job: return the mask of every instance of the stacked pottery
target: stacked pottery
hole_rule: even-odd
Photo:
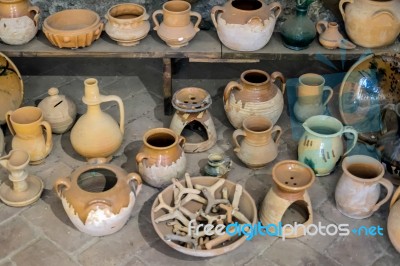
[[[371,48],[381,47],[392,44],[396,39],[400,32],[400,2],[397,0],[387,0],[383,1],[377,0],[341,0],[339,6],[345,25],[346,31],[350,39],[356,44],[364,47]]]
[[[29,42],[36,34],[38,30],[40,11],[38,6],[32,6],[29,0],[0,0],[0,39],[5,43],[12,45],[21,45]]]
[[[211,17],[214,25],[217,30],[218,36],[222,43],[227,47],[233,50],[242,51],[254,51],[263,48],[269,41],[273,33],[276,21],[281,12],[281,4],[277,2],[274,2],[267,6],[263,1],[255,0],[251,1],[239,0],[229,0],[223,7],[219,6],[214,6],[211,11]]]
[[[170,129],[164,128],[155,128],[145,132],[143,139],[143,145],[136,157],[136,159],[138,166],[139,172],[146,183],[154,187],[164,187],[171,184],[173,178],[182,178],[186,168],[186,157],[183,148],[185,142],[185,138],[176,134],[175,132]]]
[[[387,229],[390,241],[398,252],[400,253],[400,222],[399,224],[400,218],[400,201],[398,201],[398,199],[400,195],[400,186],[395,192],[390,203],[390,210],[387,223]]]
[[[319,41],[322,46],[328,49],[334,49],[338,48],[345,49],[354,49],[356,46],[348,40],[344,39],[343,35],[339,32],[339,27],[337,23],[335,22],[319,21],[316,26],[317,31],[319,34]]]
[[[283,96],[285,89],[285,77],[279,72],[274,72],[270,75],[263,71],[259,70],[247,70],[241,74],[240,80],[239,82],[233,81],[229,82],[225,88],[223,97],[225,112],[231,124],[237,129],[241,127],[244,119],[247,117],[257,115],[265,117],[271,121],[273,125],[277,122],[283,110],[284,103]],[[274,83],[277,79],[281,80],[282,85],[281,91]]]

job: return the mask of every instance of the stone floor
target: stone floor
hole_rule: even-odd
[[[340,168],[329,176],[318,178],[309,190],[314,212],[314,223],[324,225],[346,223],[351,229],[363,226],[380,226],[386,229],[383,236],[357,236],[353,234],[346,236],[312,236],[283,240],[279,238],[257,236],[228,254],[206,259],[192,257],[181,254],[167,246],[154,231],[150,217],[151,205],[160,190],[144,185],[139,195],[130,219],[120,231],[112,235],[101,237],[92,237],[79,232],[70,221],[53,189],[53,182],[59,177],[68,177],[74,169],[86,163],[72,149],[68,133],[61,135],[53,135],[54,148],[43,164],[29,167],[29,172],[43,178],[45,189],[40,200],[31,206],[22,208],[12,208],[0,203],[0,265],[200,265],[398,265],[400,257],[389,241],[386,230],[388,210],[387,204],[370,218],[361,220],[348,219],[336,209],[333,195],[336,183],[341,174]],[[142,135],[149,129],[156,127],[168,127],[172,116],[163,115],[163,106],[161,72],[161,62],[156,60],[138,60],[70,59],[19,59],[13,59],[22,72],[25,86],[24,105],[34,105],[45,96],[48,88],[55,86],[62,92],[75,100],[80,114],[85,113],[85,106],[80,100],[83,94],[83,80],[89,77],[97,77],[102,94],[118,95],[124,100],[126,119],[124,142],[112,162],[130,172],[136,171],[135,156],[142,143]],[[222,92],[227,82],[238,77],[243,70],[251,68],[261,68],[270,73],[278,69],[291,79],[307,72],[327,74],[343,71],[349,66],[347,62],[336,62],[331,65],[315,62],[296,64],[284,62],[263,62],[259,64],[208,64],[190,63],[179,61],[173,84],[174,90],[187,86],[198,86],[207,89],[212,94],[213,104],[211,109],[218,136],[217,144],[207,152],[187,155],[188,161],[187,172],[198,177],[209,153],[222,152],[232,158],[233,166],[228,179],[240,184],[252,195],[258,207],[271,185],[271,172],[274,162],[259,170],[252,170],[245,167],[233,153],[231,137],[234,130],[226,118],[222,104]],[[278,123],[284,129],[276,162],[286,159],[296,159],[297,140],[294,132],[300,128],[299,124],[291,122],[289,108],[286,107]],[[103,109],[118,119],[118,107],[112,103],[103,105]],[[11,135],[3,125],[9,150]],[[0,169],[0,181],[7,178],[6,170]]]

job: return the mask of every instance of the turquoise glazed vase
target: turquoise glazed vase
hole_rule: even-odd
[[[307,119],[303,124],[305,131],[299,141],[298,148],[298,160],[306,164],[312,168],[317,176],[323,176],[328,175],[332,172],[342,156],[345,156],[353,149],[357,142],[358,134],[356,130],[349,126],[343,126],[340,121],[333,117],[322,115],[316,115],[318,116],[313,116]],[[352,144],[348,147],[346,152],[344,152],[342,137],[345,132],[353,135]]]
[[[316,32],[315,23],[313,23],[307,15],[309,5],[315,0],[297,0],[296,9],[296,15],[289,17],[286,21],[282,26],[281,30],[281,34],[284,45],[288,48],[294,50],[299,50],[306,49],[313,41],[316,36]]]

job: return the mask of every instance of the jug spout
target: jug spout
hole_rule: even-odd
[[[85,87],[84,103],[90,105],[100,104],[102,101],[98,85],[98,81],[97,80],[93,78],[89,78],[84,81]]]

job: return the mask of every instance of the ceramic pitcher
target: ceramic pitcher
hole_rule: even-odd
[[[100,94],[97,80],[93,78],[89,78],[84,81],[85,87],[85,94],[81,100],[87,105],[87,112],[80,117],[72,129],[70,137],[73,148],[79,154],[89,160],[99,158],[111,159],[111,155],[119,148],[122,142],[124,131],[124,118],[125,116],[123,103],[120,97],[112,95],[105,96]],[[102,111],[100,105],[101,103],[113,101],[118,103],[120,114],[120,120],[119,124],[108,114]]]
[[[233,138],[235,145],[234,151],[240,160],[250,168],[259,168],[264,166],[275,159],[278,154],[278,145],[282,131],[280,127],[276,125],[274,127],[270,120],[261,116],[249,116],[243,122],[243,128],[235,130],[233,134]],[[238,137],[243,135],[243,139],[239,145]]]
[[[320,115],[324,113],[326,106],[332,97],[333,91],[329,86],[325,86],[325,79],[321,75],[310,73],[299,76],[299,83],[297,87],[297,100],[294,105],[294,113],[298,121],[303,122],[310,117],[316,115]],[[329,94],[324,102],[323,100],[323,95],[326,90]]]
[[[305,131],[301,137],[298,144],[298,160],[310,166],[314,171],[317,176],[324,176],[329,174],[332,172],[342,156],[346,156],[355,146],[358,138],[358,134],[356,130],[349,126],[343,126],[340,121],[333,117],[323,115],[319,115],[308,118],[303,124]],[[344,152],[342,137],[345,132],[353,135],[352,144],[348,147],[346,152]]]
[[[194,37],[199,30],[199,25],[202,18],[200,14],[196,12],[191,11],[191,6],[188,2],[182,1],[171,1],[164,3],[162,10],[157,10],[152,14],[152,18],[155,25],[154,30],[157,31],[158,36],[164,41],[172,48],[179,48],[188,45],[189,41],[194,38]],[[159,14],[163,14],[163,21],[160,23],[157,18]],[[191,16],[198,18],[194,25],[191,21]]]
[[[398,187],[393,196],[390,203],[390,210],[387,223],[387,229],[389,238],[391,242],[397,251],[398,252],[400,253],[400,222],[399,224],[400,218],[400,201],[398,200],[400,195],[400,187]]]
[[[236,129],[241,128],[244,119],[247,117],[256,115],[263,116],[271,120],[272,124],[275,124],[279,118],[283,110],[284,101],[283,100],[283,95],[285,91],[285,79],[281,72],[274,72],[270,75],[264,71],[260,70],[247,70],[242,73],[239,82],[233,81],[229,82],[225,88],[223,98],[225,112],[230,122]],[[274,83],[278,78],[281,82],[281,90]]]
[[[344,39],[343,35],[339,32],[339,25],[335,22],[319,21],[316,25],[317,32],[319,33],[319,41],[322,46],[328,49],[334,49],[338,48],[345,49],[354,49],[356,46],[348,40]]]
[[[52,132],[50,124],[43,120],[43,114],[39,107],[27,106],[26,107],[22,107],[14,111],[7,112],[6,119],[8,127],[13,136],[12,143],[12,149],[19,149],[27,151],[30,156],[30,164],[37,164],[42,163],[45,157],[51,152],[53,144],[52,139]]]
[[[391,198],[393,190],[393,186],[391,182],[383,178],[385,171],[380,162],[371,157],[363,155],[353,155],[345,158],[342,163],[343,174],[342,174],[336,187],[335,194],[336,206],[340,212],[349,217],[357,219],[361,219],[369,217]],[[387,194],[385,198],[378,202],[380,194],[380,185],[383,185],[387,189]]]

